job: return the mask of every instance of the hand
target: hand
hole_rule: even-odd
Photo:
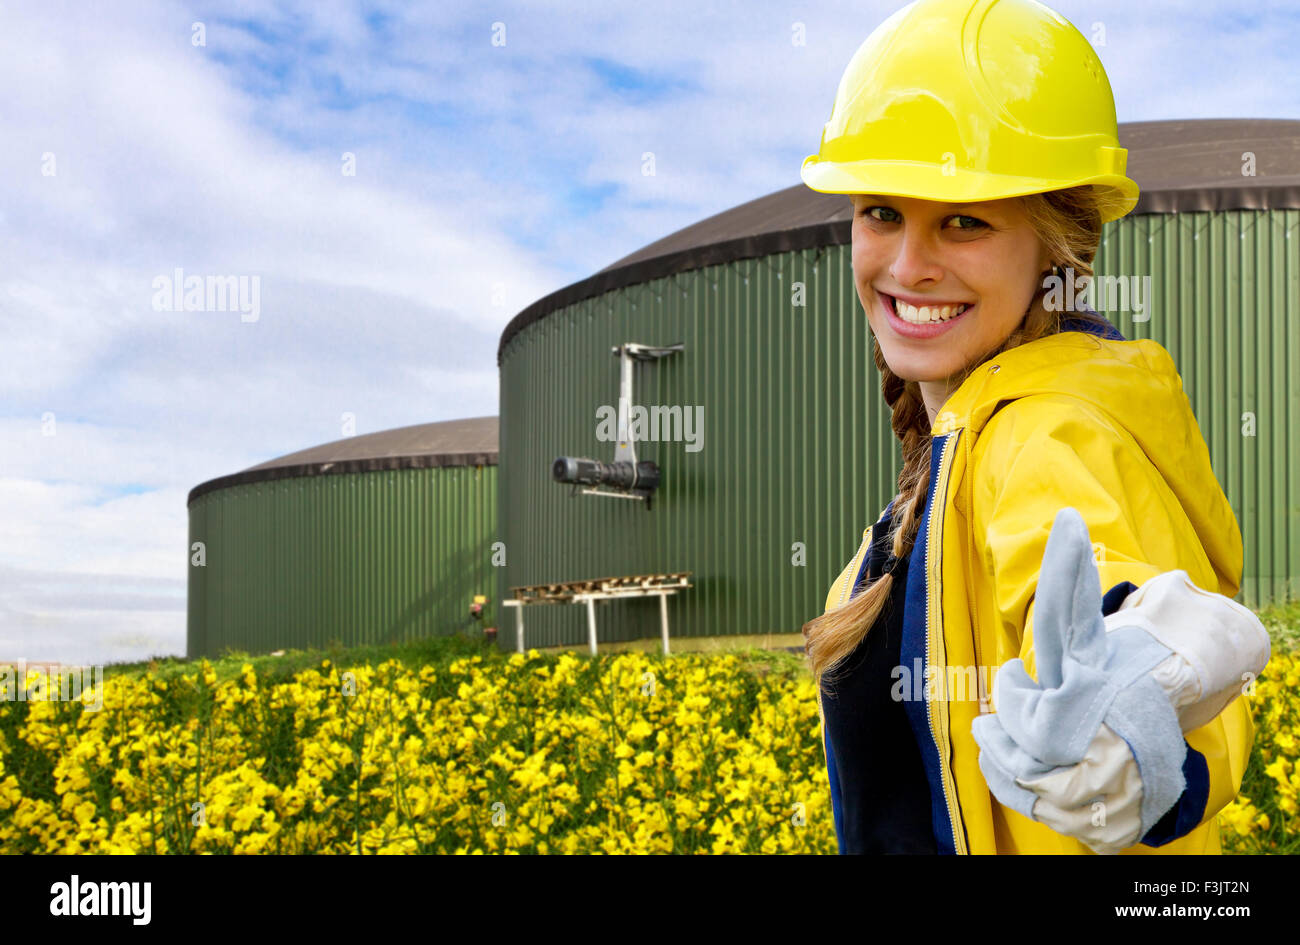
[[[1138,765],[1126,742],[1103,722],[1082,760],[1077,764],[1058,768],[1041,778],[1020,780],[1020,784],[1038,795],[1031,810],[1032,817],[1061,834],[1078,838],[1098,854],[1113,854],[1137,843],[1143,834],[1141,812],[1142,784]]]
[[[998,670],[994,693],[995,713],[975,718],[971,730],[981,749],[979,764],[994,795],[1003,804],[1066,835],[1074,836],[1098,852],[1113,853],[1137,843],[1176,801],[1186,785],[1182,768],[1186,748],[1179,720],[1168,694],[1151,673],[1174,653],[1140,625],[1123,625],[1108,632],[1101,611],[1100,583],[1086,526],[1076,510],[1066,507],[1057,514],[1045,550],[1035,598],[1034,639],[1039,681],[1030,678],[1021,659],[1011,659]]]

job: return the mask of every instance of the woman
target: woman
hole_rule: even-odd
[[[1139,188],[1125,176],[1110,85],[1090,43],[1062,17],[1032,0],[919,0],[893,14],[858,50],[844,74],[819,150],[804,162],[803,181],[814,190],[853,195],[852,262],[858,295],[874,336],[874,357],[904,459],[897,492],[830,590],[824,614],[804,627],[818,699],[840,852],[1219,853],[1216,813],[1236,796],[1255,735],[1248,708],[1237,696],[1268,660],[1268,635],[1251,612],[1232,601],[1242,574],[1242,538],[1169,354],[1152,340],[1129,341],[1092,310],[1062,311],[1061,280],[1090,277],[1102,226],[1133,209]]]

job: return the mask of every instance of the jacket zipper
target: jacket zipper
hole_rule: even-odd
[[[863,562],[873,539],[872,533],[874,529],[874,524],[866,529],[860,546],[851,563],[849,570],[849,576],[841,588],[841,593],[838,604],[843,605],[848,599],[859,578]]]
[[[927,581],[927,599],[925,619],[927,665],[934,666],[942,641],[942,584],[934,566],[938,558],[935,548],[942,539],[941,529],[953,448],[963,431],[958,429],[946,439],[942,448],[937,476],[931,491],[927,528],[925,572]],[[940,699],[940,725],[936,729],[931,701],[927,696],[926,711],[930,732],[940,764],[941,781],[956,853],[962,855],[968,853],[956,798],[956,790],[949,763],[949,723],[946,702]],[[945,698],[946,664],[938,685]]]

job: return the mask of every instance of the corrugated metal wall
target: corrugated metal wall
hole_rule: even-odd
[[[1110,226],[1097,263],[1099,272],[1121,275],[1150,275],[1154,303],[1148,320],[1136,321],[1131,312],[1107,313],[1127,338],[1153,338],[1171,352],[1210,450],[1215,472],[1233,507],[1242,530],[1246,566],[1240,599],[1252,606],[1300,595],[1300,209],[1152,215],[1128,218]]]
[[[691,570],[696,587],[669,601],[674,636],[794,633],[821,610],[827,588],[893,492],[901,457],[879,391],[867,327],[853,285],[849,245],[726,264],[612,292],[553,313],[513,336],[502,356],[500,519],[508,556],[497,598],[514,586],[618,574]],[[1097,267],[1100,275],[1152,276],[1150,318],[1135,322],[1131,311],[1107,312],[1127,337],[1153,337],[1172,352],[1209,444],[1214,465],[1243,527],[1247,571],[1241,598],[1252,604],[1281,597],[1300,574],[1300,462],[1292,433],[1300,420],[1300,211],[1133,216],[1109,225]],[[635,403],[704,407],[703,449],[687,453],[684,442],[642,442],[639,457],[659,462],[665,480],[649,513],[640,502],[578,494],[550,479],[550,464],[558,454],[612,460],[614,444],[596,440],[596,407],[617,404],[618,363],[609,348],[627,341],[655,344],[686,343],[686,352],[635,368]],[[527,607],[527,643],[531,645],[581,644],[586,634],[583,607]],[[658,633],[656,602],[619,600],[597,608],[601,640],[633,639]],[[1250,410],[1256,415],[1256,436],[1243,437],[1241,415]],[[513,617],[500,620],[502,645],[513,646]],[[795,283],[804,283],[806,307],[795,306]],[[806,548],[803,566],[792,564],[796,541]]]
[[[306,477],[245,484],[201,495],[190,507],[190,543],[205,542],[206,567],[189,566],[187,656],[216,656],[227,648],[257,653],[281,649],[388,642],[451,634],[468,627],[468,607],[476,592],[489,596],[483,624],[496,620],[495,582],[489,548],[496,535],[496,466],[435,468]]]
[[[899,451],[880,403],[866,320],[858,316],[848,253],[835,248],[727,264],[607,294],[552,314],[518,333],[503,352],[501,398],[501,523],[508,556],[499,594],[517,585],[619,574],[690,570],[695,587],[669,600],[673,635],[701,636],[797,631],[817,610],[830,584],[891,492]],[[629,341],[651,344],[685,343],[685,352],[635,367],[635,403],[704,408],[702,449],[689,453],[684,442],[642,442],[638,457],[658,461],[664,476],[649,513],[641,502],[571,493],[550,479],[550,464],[560,454],[611,461],[615,444],[596,440],[597,406],[617,406],[619,365],[610,347]],[[538,646],[582,642],[586,633],[583,607],[526,607],[527,643]],[[622,640],[657,634],[657,601],[615,601],[597,608],[601,640]],[[501,618],[502,644],[513,645],[513,618]],[[804,307],[795,306],[795,283],[803,283]],[[802,542],[804,565],[791,564]]]

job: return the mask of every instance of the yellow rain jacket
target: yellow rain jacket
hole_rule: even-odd
[[[1105,613],[1112,613],[1127,594],[1159,573],[1183,568],[1197,586],[1231,597],[1237,593],[1244,562],[1239,525],[1211,467],[1208,451],[1169,353],[1153,340],[1123,340],[1118,331],[1079,327],[1017,347],[981,366],[948,398],[934,421],[929,494],[908,567],[900,666],[922,670],[906,707],[930,787],[932,821],[940,853],[1092,853],[1087,846],[998,803],[982,776],[970,723],[980,711],[990,711],[987,695],[1000,665],[1019,656],[1036,679],[1033,645],[1034,595],[1043,552],[1056,512],[1065,505],[1077,509],[1088,527],[1098,562]],[[1237,794],[1255,734],[1248,706],[1238,697],[1207,725],[1185,734],[1187,788],[1173,809],[1129,853],[1221,853],[1217,815]],[[826,610],[846,602],[863,574],[873,527],[866,528],[856,553],[829,591]],[[823,735],[838,836],[840,793],[823,714]]]

